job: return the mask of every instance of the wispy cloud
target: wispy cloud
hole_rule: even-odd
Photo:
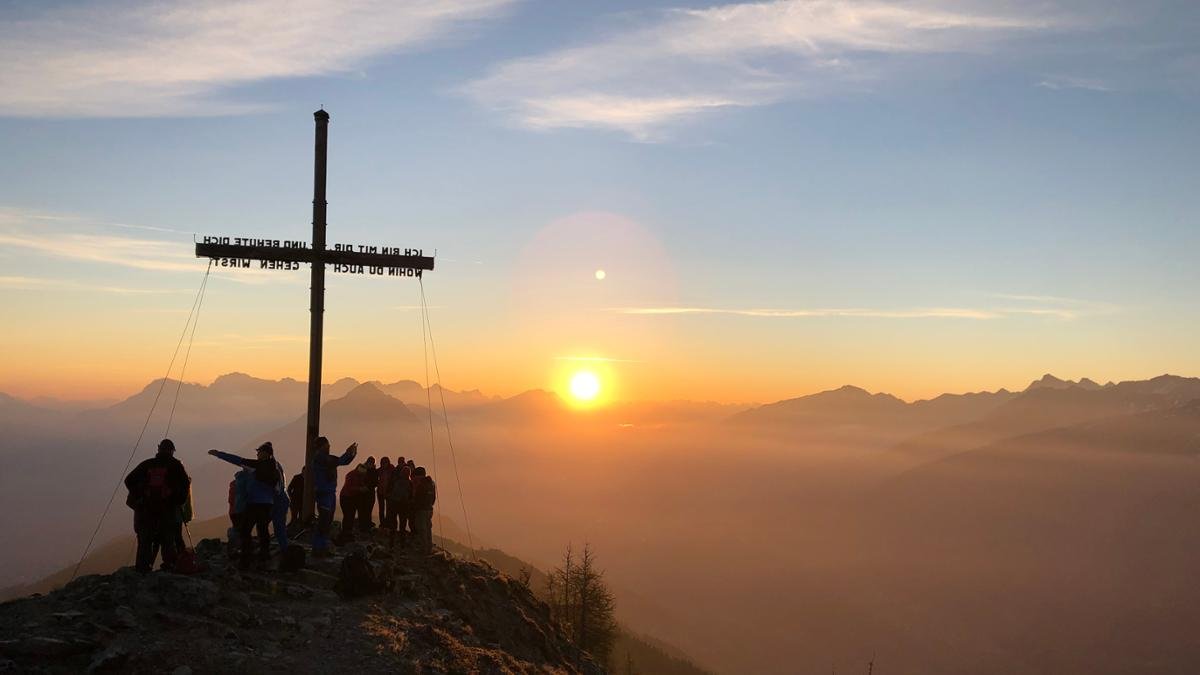
[[[612,308],[608,311],[622,314],[639,315],[724,315],[771,318],[804,318],[837,317],[909,319],[929,318],[949,318],[982,320],[999,318],[1003,315],[995,311],[966,308],[930,308],[894,310],[857,308],[780,309],[764,308],[736,309],[689,306],[685,307],[638,307]]]
[[[153,295],[187,293],[195,292],[187,289],[150,289],[90,284],[61,279],[45,278],[22,276],[0,276],[0,289],[38,291],[72,291],[108,293],[126,295]]]
[[[577,362],[619,363],[639,363],[642,361],[631,359],[626,359],[591,356],[575,356],[565,355],[563,356],[554,356],[554,360]]]
[[[110,265],[146,271],[199,273],[205,269],[205,261],[195,258],[190,237],[184,241],[179,237],[160,239],[113,234],[112,229],[131,229],[177,233],[167,228],[112,223],[71,215],[60,215],[9,208],[0,208],[0,248],[15,249],[52,258]],[[302,278],[286,273],[250,268],[228,273],[214,271],[212,275],[242,283],[304,283]]]
[[[361,68],[372,58],[436,41],[474,21],[494,16],[514,0],[231,0],[185,3],[109,0],[78,7],[51,7],[31,17],[0,22],[0,114],[110,117],[219,114],[245,112],[264,108],[264,102],[243,102],[226,95],[229,87],[270,79],[337,74]]]
[[[1050,296],[993,294],[991,297],[1010,301],[1007,305],[980,307],[926,307],[891,309],[871,308],[726,308],[691,306],[629,307],[608,308],[610,312],[631,315],[721,315],[766,318],[859,318],[882,319],[940,319],[995,320],[1024,315],[1052,317],[1065,320],[1072,320],[1086,316],[1116,312],[1120,309],[1112,304]]]
[[[1110,92],[1114,91],[1113,87],[1099,79],[1068,76],[1047,76],[1037,82],[1036,87],[1052,90],[1061,90],[1074,89],[1097,92]]]
[[[984,51],[1006,39],[1058,26],[1058,19],[1034,12],[974,12],[966,4],[949,2],[897,3],[843,0],[776,0],[772,2],[729,4],[703,9],[681,9],[638,15],[629,27],[602,36],[588,44],[505,62],[462,90],[482,104],[507,113],[517,124],[536,129],[588,127],[620,130],[642,140],[652,139],[664,125],[718,109],[768,104],[791,97],[815,93],[832,85],[870,82],[882,72],[879,67],[889,56]]]
[[[999,311],[1008,314],[1025,314],[1039,316],[1050,316],[1066,319],[1074,319],[1086,316],[1112,314],[1122,310],[1119,306],[1111,303],[1082,299],[1048,295],[1012,294],[994,294],[993,297],[1017,304],[1003,307]]]

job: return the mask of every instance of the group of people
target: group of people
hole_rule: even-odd
[[[418,550],[428,551],[432,549],[432,513],[437,494],[436,484],[425,468],[401,456],[393,466],[389,457],[383,457],[376,467],[375,457],[370,457],[346,475],[339,499],[343,514],[342,528],[339,544],[353,541],[355,530],[368,533],[374,528],[373,515],[378,503],[379,526],[389,531],[389,545],[395,545],[398,538],[402,545],[411,541]]]
[[[353,540],[355,530],[368,533],[374,526],[373,513],[378,502],[380,526],[390,531],[389,545],[411,543],[418,551],[432,552],[432,514],[436,496],[436,484],[423,468],[400,456],[394,466],[385,456],[377,467],[373,456],[347,473],[340,497],[344,520],[339,545]],[[254,459],[211,449],[208,454],[240,467],[229,486],[229,516],[240,543],[240,568],[250,568],[256,559],[253,534],[257,534],[257,562],[264,566],[270,557],[271,528],[281,553],[288,549],[289,511],[292,525],[300,521],[304,496],[304,472],[297,473],[285,487],[283,469],[269,441],[257,447]],[[176,447],[168,438],[159,443],[156,456],[139,464],[124,480],[129,493],[128,504],[135,512],[134,525],[138,540],[136,570],[149,573],[160,551],[164,567],[170,569],[183,547],[182,529],[191,516],[190,479],[182,463],[174,457]],[[318,437],[312,463],[313,492],[316,511],[315,528],[312,535],[312,552],[315,557],[330,556],[330,535],[337,501],[337,468],[349,465],[357,455],[357,443],[352,444],[340,455],[331,455],[328,438]]]

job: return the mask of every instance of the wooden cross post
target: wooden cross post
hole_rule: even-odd
[[[217,267],[252,268],[251,260],[258,261],[258,269],[299,270],[301,263],[311,264],[310,315],[310,346],[304,489],[303,519],[306,523],[313,515],[314,500],[313,461],[317,439],[320,435],[320,412],[325,274],[325,265],[333,265],[335,272],[379,276],[394,276],[420,277],[423,271],[434,269],[434,258],[424,256],[420,249],[401,249],[397,247],[337,244],[331,249],[326,246],[326,166],[329,115],[323,109],[314,113],[316,127],[315,140],[314,190],[311,246],[302,241],[287,241],[238,237],[206,236],[195,247],[196,256],[210,258]]]

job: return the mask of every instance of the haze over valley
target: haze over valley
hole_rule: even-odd
[[[1104,385],[1042,377],[1023,391],[946,395],[914,403],[850,386],[757,407],[678,402],[580,410],[550,392],[534,391],[504,399],[477,392],[444,392],[456,453],[449,455],[438,392],[432,392],[443,522],[462,538],[457,470],[474,537],[548,569],[566,542],[588,542],[600,551],[627,625],[665,640],[716,672],[820,672],[830,664],[858,664],[873,655],[892,672],[1005,673],[1053,664],[1054,672],[1169,672],[1200,657],[1189,628],[1200,618],[1191,572],[1200,558],[1200,379],[1170,376]],[[19,585],[74,563],[135,437],[158,381],[113,407],[81,411],[52,410],[5,397],[0,431],[16,442],[3,459],[23,466],[1,478],[3,529],[28,545],[4,550],[5,585]],[[303,448],[303,418],[295,418],[304,384],[229,374],[207,385],[183,385],[171,433],[192,476],[199,517],[223,514],[230,470],[202,454],[211,446],[244,453],[270,438],[289,474],[299,469]],[[365,454],[411,457],[432,467],[426,392],[417,382],[365,383],[344,379],[324,387],[323,425],[335,448],[357,441]],[[120,510],[107,521],[100,541],[124,535],[129,526]],[[148,433],[158,433],[167,420],[155,414]],[[79,518],[38,517],[67,510]]]

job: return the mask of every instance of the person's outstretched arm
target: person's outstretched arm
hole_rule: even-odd
[[[208,454],[235,465],[240,466],[248,466],[253,467],[257,464],[257,460],[252,460],[213,449],[210,449]]]

